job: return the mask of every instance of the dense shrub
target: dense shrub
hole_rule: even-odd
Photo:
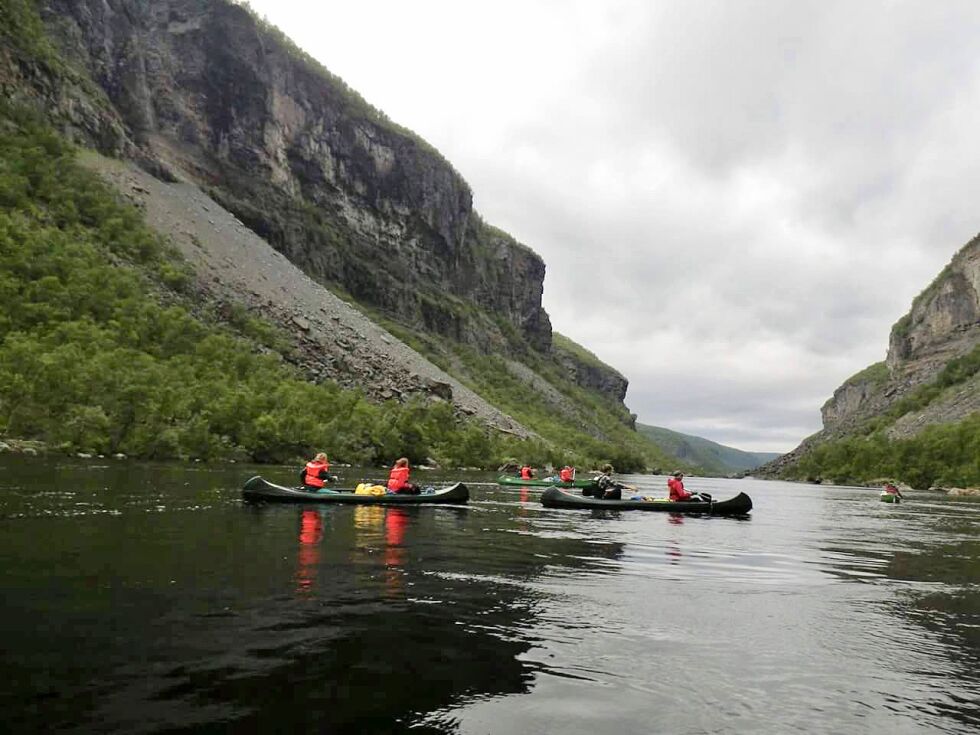
[[[934,484],[949,486],[980,486],[980,413],[958,423],[931,426],[913,438],[901,440],[888,440],[882,432],[877,432],[868,437],[852,437],[818,446],[784,474],[789,479],[823,478],[839,483],[859,483],[882,477],[895,477],[917,488],[927,488]]]

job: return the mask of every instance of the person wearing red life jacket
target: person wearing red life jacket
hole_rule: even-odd
[[[566,466],[561,469],[559,474],[559,478],[561,482],[569,483],[574,480],[574,471],[572,467]]]
[[[317,492],[323,489],[327,482],[333,482],[337,480],[337,476],[329,474],[329,463],[325,453],[321,452],[316,454],[313,460],[309,461],[301,471],[300,476],[305,490],[309,492]]]
[[[897,496],[897,498],[902,499],[903,497],[901,493],[897,487],[893,484],[887,481],[884,485],[884,492],[888,494]]]
[[[520,470],[520,478],[526,480],[533,479],[534,475],[534,470],[530,466],[525,464]]]
[[[420,494],[420,489],[415,485],[408,481],[410,473],[409,460],[405,457],[397,459],[390,472],[387,484],[388,493],[409,494]]]
[[[683,473],[678,471],[672,474],[667,483],[669,492],[669,500],[676,502],[698,502],[711,500],[711,496],[705,493],[691,493],[686,490],[683,483]]]

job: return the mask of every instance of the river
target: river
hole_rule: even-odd
[[[468,507],[311,507],[243,504],[239,487],[253,473],[290,485],[298,472],[292,468],[158,464],[105,460],[43,460],[0,456],[0,575],[3,592],[0,710],[7,732],[98,732],[563,733],[974,733],[980,725],[980,502],[913,492],[901,506],[882,504],[873,490],[757,481],[688,478],[687,487],[725,498],[745,490],[756,505],[749,519],[705,518],[658,513],[551,510],[539,506],[539,491],[497,487],[488,473],[461,473],[472,491]],[[629,481],[661,494],[665,478],[634,476]],[[345,484],[383,473],[340,468]],[[424,482],[437,485],[449,476],[415,472]]]

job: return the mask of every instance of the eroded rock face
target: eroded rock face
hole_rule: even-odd
[[[80,136],[99,146],[107,128],[125,131],[126,141],[113,140],[109,153],[129,152],[163,177],[188,178],[208,188],[213,197],[315,279],[340,285],[361,301],[378,306],[401,321],[488,349],[498,349],[508,342],[493,323],[473,313],[473,307],[510,322],[526,344],[545,350],[551,343],[551,324],[540,304],[545,265],[534,252],[480,221],[473,211],[471,190],[457,172],[427,144],[391,123],[348,88],[243,9],[225,0],[44,0],[45,22],[69,58],[79,61],[112,104],[80,117]],[[86,95],[79,93],[71,104],[77,108]]]
[[[576,359],[574,355],[566,352],[556,350],[555,354],[558,361],[564,367],[575,382],[582,387],[600,392],[608,396],[617,402],[623,402],[628,388],[628,380],[622,375],[608,366],[589,363]]]
[[[980,338],[980,237],[976,237],[960,250],[936,280],[914,301],[910,312],[893,327],[890,338],[887,362],[891,368],[896,369],[915,361],[925,360],[932,363],[940,360],[944,362],[971,348]]]
[[[949,361],[970,351],[980,342],[980,236],[962,248],[929,287],[916,298],[908,314],[898,321],[892,329],[886,361],[887,379],[850,381],[837,390],[822,410],[825,432],[845,427],[850,423],[880,413],[910,391],[933,380]],[[947,401],[939,413],[939,404],[935,405],[936,420],[906,421],[902,424],[925,426],[963,418]],[[966,410],[975,403],[962,396],[955,402]]]
[[[969,353],[980,343],[980,235],[965,245],[930,285],[915,299],[909,312],[892,327],[886,359],[877,373],[870,368],[843,384],[822,408],[823,429],[807,439],[793,451],[766,465],[756,473],[760,476],[773,476],[822,443],[846,436],[869,419],[880,415],[917,388],[934,381],[949,361]],[[886,435],[893,439],[910,438],[932,425],[958,422],[980,409],[980,376],[974,376],[925,406],[901,416],[886,428]]]
[[[825,429],[831,429],[853,417],[861,414],[879,394],[880,385],[867,381],[861,381],[853,383],[846,383],[835,391],[832,398],[821,408],[822,421]]]

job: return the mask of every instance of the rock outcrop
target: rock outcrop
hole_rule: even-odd
[[[45,0],[41,4],[47,28],[65,57],[76,61],[98,86],[94,90],[80,83],[57,86],[35,71],[27,75],[50,105],[58,107],[70,133],[112,155],[127,154],[163,178],[190,178],[318,282],[335,284],[405,324],[472,344],[486,351],[506,349],[510,343],[495,322],[501,317],[516,330],[520,342],[544,351],[551,345],[550,322],[541,304],[544,263],[530,249],[482,222],[472,209],[472,192],[457,172],[429,145],[385,118],[339,80],[242,7],[226,0]]]
[[[584,388],[596,391],[605,395],[616,402],[623,402],[628,388],[628,380],[621,374],[608,366],[578,359],[574,354],[555,349],[555,353],[558,363],[564,367],[575,383]]]
[[[846,436],[859,430],[869,421],[886,413],[901,400],[923,386],[933,383],[951,361],[969,354],[980,345],[980,235],[965,245],[937,277],[913,302],[910,311],[895,324],[891,331],[886,359],[862,371],[846,381],[822,407],[823,429],[807,439],[796,449],[760,469],[760,476],[777,474],[819,444]],[[957,422],[980,410],[980,376],[973,376],[953,386],[925,404],[892,419],[885,429],[886,436],[895,439],[912,437],[930,425]]]

